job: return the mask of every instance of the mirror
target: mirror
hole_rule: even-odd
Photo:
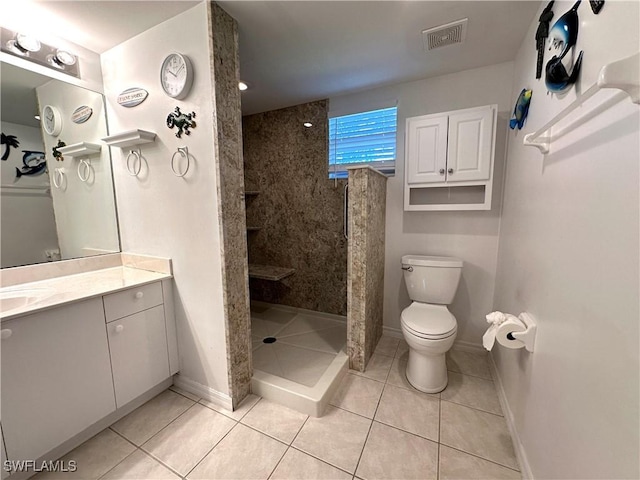
[[[2,62],[0,83],[2,144],[0,145],[1,243],[0,259],[2,268],[111,253],[120,252],[110,153],[110,149],[99,140],[108,135],[104,99],[101,94]],[[76,152],[54,156],[54,149],[60,140]],[[47,112],[48,134],[44,128],[43,109]]]

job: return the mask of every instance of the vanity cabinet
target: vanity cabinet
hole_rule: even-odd
[[[405,210],[479,210],[490,209],[496,128],[497,105],[481,107],[408,118],[406,123]]]
[[[36,460],[111,414],[118,416],[117,410],[168,379],[178,371],[178,354],[171,279],[166,279],[98,297],[53,308],[2,322],[1,374],[2,378],[2,426],[7,454],[10,460]]]
[[[102,298],[95,298],[8,321],[2,323],[2,426],[8,456],[12,460],[35,460],[115,410],[115,402],[108,343],[105,328]]]
[[[167,352],[167,339],[165,327],[164,308],[160,305],[150,309],[107,323],[107,331],[111,356],[116,403],[117,407],[121,407],[159,383],[169,376],[169,364]]]

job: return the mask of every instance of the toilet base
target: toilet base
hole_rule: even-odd
[[[445,389],[448,383],[448,378],[446,364],[446,358],[444,353],[433,355],[425,355],[415,350],[409,349],[409,357],[406,370],[406,377],[410,384],[416,389],[426,393],[438,393]]]

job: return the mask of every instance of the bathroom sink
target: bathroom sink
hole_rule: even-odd
[[[8,313],[13,310],[37,303],[37,302],[49,297],[55,293],[53,289],[41,288],[24,289],[18,288],[8,288],[0,290],[0,313]]]

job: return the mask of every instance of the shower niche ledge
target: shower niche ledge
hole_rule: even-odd
[[[296,269],[291,268],[254,264],[249,264],[249,277],[251,278],[272,281],[280,281],[294,274]]]

